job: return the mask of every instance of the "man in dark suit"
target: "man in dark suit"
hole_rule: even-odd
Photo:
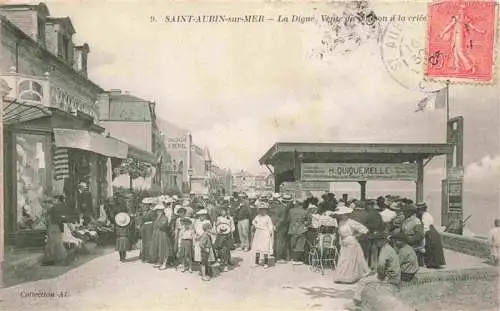
[[[297,202],[293,208],[289,212],[288,218],[289,224],[289,228],[288,233],[290,237],[292,253],[294,264],[301,264],[303,257],[305,249],[307,226],[306,227],[307,219],[307,213],[303,205],[303,202]]]
[[[77,201],[77,207],[79,212],[83,214],[85,222],[87,223],[92,219],[93,211],[92,196],[88,189],[88,187],[86,183],[85,182],[81,182],[78,186]]]

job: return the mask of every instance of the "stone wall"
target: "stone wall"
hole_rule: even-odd
[[[490,254],[488,243],[487,239],[483,239],[463,236],[444,232],[440,232],[442,239],[443,247],[447,249],[477,257],[484,258],[488,258]]]

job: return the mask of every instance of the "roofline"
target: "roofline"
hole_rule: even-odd
[[[42,11],[45,15],[50,16],[50,12],[46,4],[42,2],[38,4],[4,4],[0,5],[0,8],[6,8],[4,9],[13,8],[33,8],[37,10]]]
[[[352,151],[338,152],[339,153],[372,153],[369,149],[373,148],[377,149],[394,148],[403,148],[407,147],[412,148],[424,148],[435,149],[422,152],[416,152],[419,150],[414,150],[410,153],[415,153],[441,155],[451,153],[451,144],[443,143],[360,143],[323,143],[301,142],[276,142],[259,160],[259,165],[271,164],[270,161],[275,155],[281,152],[297,152],[320,153],[335,153],[334,149],[342,148],[347,149],[353,149]],[[378,153],[403,153],[403,150],[395,150],[392,152],[388,150],[377,152]]]
[[[71,71],[82,81],[91,85],[98,90],[99,93],[101,93],[105,90],[101,88],[101,87],[82,75],[75,71],[74,68],[58,57],[56,56],[24,32],[14,24],[9,21],[5,16],[0,15],[0,22],[3,23],[22,38],[23,40],[28,42],[32,44],[36,48],[42,51],[42,53],[53,61]]]
[[[76,33],[76,31],[70,17],[47,17],[47,22],[61,23],[65,23],[70,26],[71,35]]]

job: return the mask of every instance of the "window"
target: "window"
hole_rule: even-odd
[[[45,43],[45,23],[43,19],[42,18],[38,18],[37,22],[38,42]]]
[[[46,228],[46,212],[43,200],[47,188],[46,169],[46,160],[45,153],[47,150],[47,136],[21,133],[16,134],[16,149],[17,203],[17,220],[18,228],[22,230],[34,230]]]
[[[62,54],[65,60],[69,60],[70,52],[69,53],[70,45],[70,41],[68,37],[66,36],[62,36],[63,43],[62,44]]]
[[[41,84],[35,81],[31,80],[25,80],[21,82],[20,83],[18,88],[19,92],[19,94],[18,95],[20,99],[28,101],[32,101],[41,103],[43,96],[43,88]]]

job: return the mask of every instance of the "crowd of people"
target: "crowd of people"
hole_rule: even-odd
[[[319,199],[311,195],[301,199],[288,194],[268,193],[260,195],[241,193],[235,193],[231,196],[210,199],[193,195],[185,198],[162,196],[144,199],[134,221],[125,213],[119,213],[115,220],[117,228],[117,249],[120,253],[120,260],[126,262],[126,251],[131,249],[130,236],[132,231],[139,231],[133,236],[140,236],[141,259],[161,270],[174,267],[184,272],[192,272],[198,265],[203,280],[210,280],[213,264],[217,263],[222,271],[228,271],[232,264],[230,252],[238,246],[241,251],[252,251],[254,255],[254,265],[267,268],[277,261],[291,261],[295,264],[308,264],[308,254],[319,232],[337,232],[339,254],[335,271],[335,283],[355,283],[375,273],[379,279],[393,284],[411,280],[420,267],[439,268],[445,264],[441,240],[425,203],[414,204],[411,200],[392,196],[380,197],[376,200],[349,200],[345,194],[338,201],[333,193],[326,193]],[[324,227],[325,218],[329,225]]]

